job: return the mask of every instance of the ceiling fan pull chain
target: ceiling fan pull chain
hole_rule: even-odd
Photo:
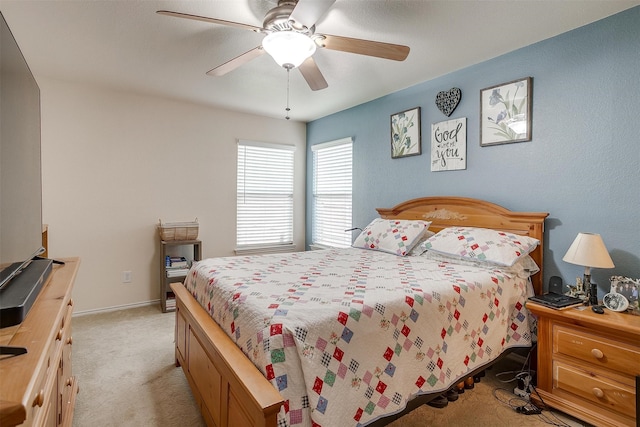
[[[286,68],[287,72],[287,95],[286,110],[286,114],[285,118],[288,120],[290,119],[289,114],[290,109],[289,106],[289,89],[290,83],[289,85],[290,75],[290,67],[288,67]]]

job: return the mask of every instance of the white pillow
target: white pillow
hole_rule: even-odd
[[[483,228],[463,227],[450,227],[442,230],[425,242],[426,250],[437,252],[442,254],[456,256],[463,259],[472,259],[492,263],[503,266],[511,266],[522,257],[526,256],[538,246],[539,240],[530,237]]]
[[[421,257],[440,262],[444,262],[453,264],[471,266],[490,269],[494,271],[498,270],[516,275],[522,278],[527,278],[539,272],[540,270],[534,260],[528,255],[520,258],[515,262],[513,266],[508,267],[504,266],[500,266],[493,263],[466,258],[465,259],[455,256],[446,255],[427,250]]]
[[[368,225],[363,230],[353,243],[351,247],[383,251],[401,256],[405,256],[420,239],[428,228],[431,222],[419,220],[405,220],[376,218]]]

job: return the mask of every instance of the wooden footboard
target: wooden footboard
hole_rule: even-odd
[[[181,283],[175,283],[170,285],[176,297],[176,346],[175,350],[176,364],[181,366],[188,380],[195,399],[208,426],[214,427],[265,426],[275,427],[277,423],[277,415],[284,401],[278,392],[263,375],[197,302]]]

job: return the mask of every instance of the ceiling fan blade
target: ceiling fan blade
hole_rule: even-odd
[[[222,76],[231,71],[263,54],[264,50],[261,45],[242,54],[228,61],[223,64],[208,71],[206,74],[212,76]]]
[[[327,88],[328,86],[326,81],[313,58],[314,57],[309,57],[298,67],[301,73],[312,90],[315,91]]]
[[[329,8],[334,4],[336,0],[299,0],[290,16],[290,19],[309,28],[311,28],[321,17],[325,15]]]
[[[408,46],[352,38],[322,34],[323,39],[318,42],[320,46],[329,49],[376,57],[399,61],[403,61],[408,56],[410,49]]]
[[[163,15],[194,20],[230,26],[238,28],[245,29],[257,32],[261,32],[264,30],[262,28],[251,25],[229,21],[218,19],[176,12],[163,10],[160,10],[155,13]]]

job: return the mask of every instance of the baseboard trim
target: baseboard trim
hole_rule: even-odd
[[[86,315],[94,314],[111,312],[126,309],[148,306],[161,303],[159,299],[143,302],[127,304],[102,308],[79,311],[73,313],[72,317],[78,317]]]

